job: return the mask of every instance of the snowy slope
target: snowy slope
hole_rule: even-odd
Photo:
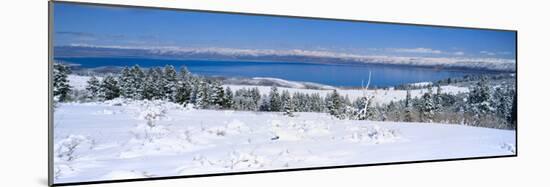
[[[223,111],[190,109],[176,104],[158,101],[126,101],[118,99],[104,103],[60,103],[54,113],[54,167],[56,183],[70,182],[201,174],[227,172],[264,170],[405,161],[503,155],[510,155],[515,153],[515,131],[480,128],[456,125],[337,120],[326,114],[318,113],[297,113],[297,117],[288,117],[278,113]]]

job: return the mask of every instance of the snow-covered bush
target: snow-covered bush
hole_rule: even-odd
[[[60,160],[67,161],[72,161],[79,158],[83,152],[87,150],[91,150],[94,146],[94,144],[95,144],[93,140],[87,137],[80,135],[69,135],[69,136],[59,141],[54,146],[55,158]]]

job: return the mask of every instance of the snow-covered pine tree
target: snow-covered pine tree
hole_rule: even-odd
[[[284,90],[281,95],[282,111],[283,111],[285,115],[287,115],[291,117],[295,115],[293,113],[294,109],[294,108],[292,100],[290,93],[286,90]]]
[[[412,109],[412,105],[411,94],[409,89],[407,89],[406,94],[405,102],[404,106],[405,108],[404,113],[404,121],[407,122],[412,122],[413,120]]]
[[[333,92],[328,94],[326,97],[326,103],[327,109],[330,115],[334,116],[337,118],[341,119],[344,117],[342,113],[344,111],[342,111],[344,106],[340,96],[336,90],[333,90]]]
[[[233,93],[230,87],[227,87],[224,92],[223,100],[223,104],[222,105],[224,109],[228,109],[232,108],[233,102]]]
[[[496,115],[498,116],[511,125],[512,124],[511,120],[514,101],[515,91],[509,86],[503,85],[501,86],[496,88],[493,94],[492,101],[492,106],[496,111]]]
[[[302,96],[304,94],[302,94],[298,92],[294,92],[292,95],[292,101],[291,99],[292,104],[294,107],[294,111],[297,112],[302,112],[304,111],[304,107],[302,106],[302,102],[304,102]]]
[[[423,122],[429,122],[429,123],[433,122],[435,113],[435,105],[433,97],[432,88],[430,85],[427,92],[423,94],[421,101],[420,110],[419,108],[420,116],[420,120]]]
[[[110,100],[116,98],[120,96],[120,88],[116,79],[111,75],[107,75],[103,80],[100,87],[100,97],[104,100]]]
[[[269,111],[280,111],[282,110],[282,106],[280,94],[279,93],[277,87],[273,86],[269,94],[269,102],[270,104]]]
[[[176,92],[174,98],[176,103],[189,103],[191,99],[191,94],[193,87],[192,89],[191,75],[187,69],[186,67],[181,67],[179,76],[177,79]]]
[[[266,94],[262,95],[259,108],[259,111],[269,111],[270,107],[269,98]]]
[[[323,101],[319,93],[313,93],[311,96],[311,111],[316,112],[320,112],[324,111],[324,106]]]
[[[256,87],[255,87],[251,89],[250,94],[252,98],[253,110],[256,111],[259,109],[260,99],[261,101],[261,95],[259,89]]]
[[[165,78],[164,80],[163,71],[160,67],[156,67],[154,68],[153,69],[152,77],[153,79],[153,99],[159,100],[166,99],[166,97],[165,88],[167,84],[167,80]]]
[[[120,88],[120,93],[122,97],[127,98],[133,98],[135,90],[136,89],[133,84],[133,77],[132,73],[128,67],[124,67],[119,77],[118,76],[118,81]]]
[[[87,82],[86,90],[88,94],[88,98],[94,100],[99,96],[100,86],[101,85],[99,80],[94,76],[92,74],[92,76]]]
[[[156,92],[155,85],[155,71],[152,69],[148,69],[144,79],[143,78],[142,85],[139,87],[142,87],[142,92],[140,95],[141,99],[152,100],[155,96]]]
[[[224,103],[224,90],[220,82],[218,81],[213,81],[210,85],[209,94],[208,92],[209,98],[209,104],[213,107],[217,109],[219,109],[223,107]]]
[[[69,83],[68,76],[71,72],[70,68],[67,66],[63,64],[58,63],[54,63],[53,68],[53,95],[56,100],[60,102],[64,102],[68,100],[69,98],[69,94],[72,92],[71,87]]]
[[[131,77],[130,81],[127,86],[129,90],[130,88],[129,94],[130,92],[130,98],[135,99],[143,99],[142,92],[143,94],[143,83],[145,78],[145,74],[139,66],[140,65],[134,65],[130,70]]]
[[[164,98],[170,100],[168,101],[176,102],[176,98],[178,87],[178,82],[179,82],[176,70],[173,66],[169,65],[164,66],[163,75],[163,79],[165,82],[165,84],[163,89],[164,95],[165,93]]]
[[[204,80],[200,79],[202,80],[199,80],[199,83],[197,88],[196,99],[195,103],[198,108],[207,108],[209,105],[209,97],[208,95],[209,91],[209,87],[208,83]]]
[[[488,87],[487,79],[484,75],[479,82],[478,81],[474,87],[470,90],[468,98],[468,102],[471,113],[472,112],[477,115],[483,115],[492,113],[494,109],[490,106],[491,96],[491,91],[489,85]]]

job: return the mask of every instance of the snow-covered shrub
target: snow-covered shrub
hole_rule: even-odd
[[[364,126],[360,126],[356,127],[348,128],[348,130],[352,131],[350,136],[344,139],[348,139],[353,142],[366,142],[378,144],[379,143],[388,142],[392,142],[399,138],[399,134],[398,131],[391,129],[383,128],[376,125],[374,127]]]
[[[229,159],[224,163],[224,167],[228,168],[232,170],[238,169],[257,168],[263,168],[265,165],[266,160],[264,157],[257,155],[252,152],[232,151],[229,155]]]
[[[87,137],[80,135],[69,135],[69,136],[61,140],[55,145],[54,146],[54,150],[56,159],[62,160],[65,161],[72,161],[79,158],[83,152],[84,151],[93,149],[94,145],[95,144],[93,140]]]

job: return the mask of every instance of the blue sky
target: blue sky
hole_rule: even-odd
[[[136,8],[113,7],[55,3],[54,12],[54,46],[76,44],[132,46],[146,47],[151,46],[208,47],[236,48],[241,49],[266,49],[285,50],[292,49],[315,50],[364,54],[406,56],[449,56],[503,58],[515,58],[515,32],[404,25],[334,21],[330,20],[302,19],[279,17],[213,13]]]

